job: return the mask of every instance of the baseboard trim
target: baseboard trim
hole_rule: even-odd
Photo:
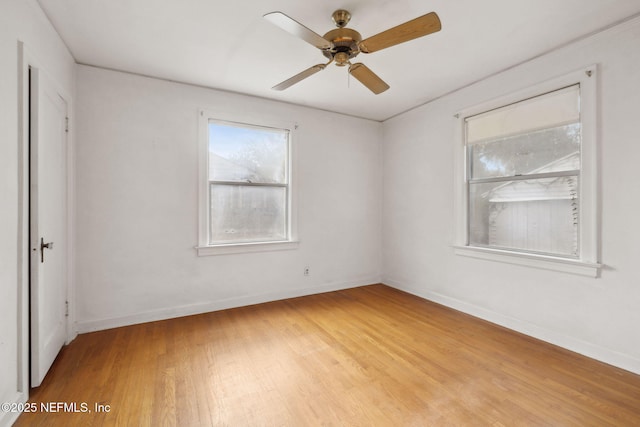
[[[527,322],[477,306],[455,298],[432,291],[419,289],[406,283],[389,278],[385,278],[381,281],[386,285],[422,298],[448,307],[532,337],[558,346],[582,355],[631,372],[640,375],[640,360],[626,354],[621,353],[584,341],[552,331],[531,323]]]
[[[358,287],[380,282],[381,278],[376,275],[348,281],[329,283],[318,286],[296,289],[291,289],[227,299],[203,303],[164,308],[135,314],[103,319],[79,321],[76,324],[76,331],[81,334],[137,324],[169,319],[240,307],[286,299],[341,290]]]

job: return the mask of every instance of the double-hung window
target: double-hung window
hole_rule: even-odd
[[[203,114],[204,147],[201,162],[201,216],[199,254],[209,254],[278,249],[287,249],[286,244],[292,242],[291,133],[290,129],[220,120]]]
[[[539,253],[575,258],[579,256],[578,242],[580,161],[581,129],[579,105],[579,85],[574,85],[490,111],[465,118],[465,127],[468,162],[468,237],[470,245]]]
[[[590,87],[593,69],[585,73],[533,89],[462,113],[458,119],[464,148],[458,155],[462,156],[463,201],[457,209],[463,209],[459,246],[483,257],[498,256],[513,256],[520,261],[524,259],[541,261],[567,265],[583,274],[593,275],[595,264],[595,175],[592,102]]]

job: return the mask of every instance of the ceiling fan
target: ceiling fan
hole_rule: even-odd
[[[337,27],[321,36],[280,11],[266,14],[264,18],[284,30],[300,38],[321,50],[323,55],[328,58],[329,62],[315,65],[274,86],[273,90],[283,90],[320,71],[333,62],[338,66],[350,66],[347,71],[375,94],[379,94],[389,89],[389,85],[379,77],[364,64],[350,62],[360,53],[371,53],[439,31],[441,27],[441,23],[437,14],[434,11],[394,27],[363,40],[359,32],[346,27],[351,18],[351,14],[345,10],[339,9],[332,14],[332,18]]]

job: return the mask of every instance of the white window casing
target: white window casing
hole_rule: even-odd
[[[295,166],[295,132],[297,124],[263,116],[253,116],[249,113],[241,115],[221,111],[199,110],[199,154],[198,189],[199,195],[198,242],[196,249],[198,256],[232,254],[296,249],[298,245],[297,226],[297,194]],[[210,175],[210,167],[209,128],[210,124],[224,126],[228,125],[243,128],[260,128],[286,131],[288,135],[288,144],[286,158],[286,168],[284,181],[273,184],[255,183],[247,179],[246,183],[238,182],[226,182],[222,179],[218,180]],[[239,188],[272,189],[281,188],[286,194],[285,231],[283,238],[271,239],[254,239],[234,241],[213,238],[211,217],[210,213],[212,186]]]
[[[455,235],[454,250],[456,254],[477,258],[565,272],[593,277],[598,277],[600,273],[599,250],[597,131],[597,67],[593,65],[568,74],[460,111],[455,116],[454,183]],[[515,250],[507,248],[476,245],[470,244],[469,191],[470,186],[468,144],[478,143],[489,136],[488,129],[494,129],[492,137],[496,137],[494,122],[508,123],[501,117],[509,115],[508,125],[501,127],[499,136],[526,132],[530,130],[547,128],[554,124],[571,123],[577,120],[575,110],[571,105],[572,93],[579,86],[579,118],[581,126],[580,155],[578,199],[577,253],[572,257]],[[542,109],[549,113],[536,116],[529,114],[526,106],[510,111],[509,106],[537,97],[541,98]],[[528,175],[528,179],[544,178],[545,173]],[[540,95],[550,94],[546,99]],[[515,179],[524,179],[516,174]]]

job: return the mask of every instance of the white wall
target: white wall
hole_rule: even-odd
[[[638,119],[640,111],[640,19],[635,20],[546,55],[470,86],[384,123],[383,166],[384,186],[383,207],[383,282],[555,343],[640,374],[640,243],[640,178],[637,171],[640,154]],[[601,171],[602,232],[601,261],[605,265],[601,278],[593,279],[568,274],[482,260],[455,255],[451,246],[454,242],[453,157],[454,114],[460,110],[593,64],[598,63],[600,111],[599,135]]]
[[[378,282],[381,276],[380,250],[381,206],[381,123],[374,122],[276,102],[85,66],[78,66],[77,133],[77,296],[76,315],[80,332],[133,323]],[[198,242],[198,108],[281,118],[299,124],[294,136],[297,154],[298,219],[300,244],[298,250],[198,257],[194,248]],[[310,276],[303,277],[304,266],[310,266]]]
[[[640,102],[640,21],[634,21],[515,68],[381,124],[275,102],[82,66],[75,68],[72,58],[34,0],[4,0],[0,5],[0,287],[0,402],[26,400],[25,374],[18,382],[18,353],[25,348],[18,334],[24,267],[20,268],[18,239],[21,166],[18,117],[18,40],[23,41],[29,52],[68,93],[74,94],[75,70],[77,75],[77,157],[77,301],[75,308],[79,329],[84,331],[310,293],[383,281],[395,286],[640,373],[640,343],[637,326],[640,322],[639,222],[640,188],[636,162],[640,157],[636,119]],[[602,278],[594,279],[462,257],[453,254],[453,114],[458,110],[591,64],[599,63],[602,227]],[[296,250],[254,254],[197,257],[193,248],[197,242],[197,108],[224,108],[234,111],[287,117],[301,126],[297,132],[300,248]],[[8,424],[14,415],[0,412],[0,425]],[[305,265],[312,269],[309,278],[301,275]]]
[[[0,391],[0,402],[16,402],[26,400],[28,391],[26,369],[26,364],[19,366],[18,357],[28,357],[24,352],[26,343],[19,335],[19,319],[26,319],[26,290],[24,286],[25,265],[20,265],[19,229],[22,224],[19,211],[21,192],[20,177],[23,172],[19,137],[20,133],[19,118],[19,70],[18,41],[23,42],[30,58],[37,58],[38,65],[53,77],[66,93],[74,96],[74,60],[34,0],[3,0],[0,4],[0,293]],[[0,412],[0,426],[9,424],[18,414]]]

